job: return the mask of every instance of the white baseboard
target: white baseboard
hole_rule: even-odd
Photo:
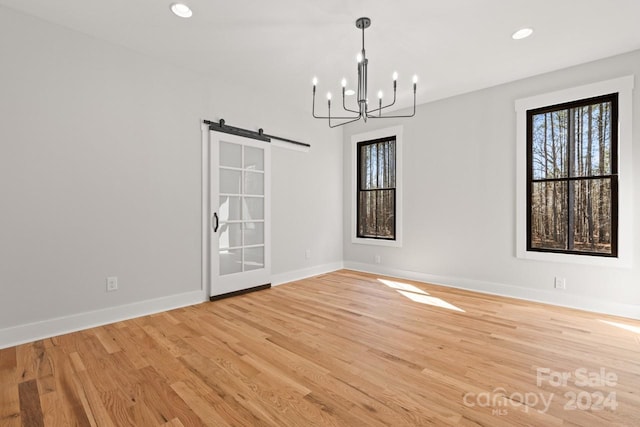
[[[0,329],[0,349],[34,341],[129,319],[196,304],[210,300],[204,291],[199,290],[191,292],[148,300],[134,303],[66,316]],[[288,272],[272,275],[272,286],[278,285],[338,270],[343,268],[343,262],[336,262]]]
[[[346,268],[348,269],[430,283],[450,287],[567,307],[630,318],[640,320],[640,306],[636,305],[603,301],[595,298],[580,296],[574,294],[560,293],[464,278],[441,276],[370,264],[346,261],[325,264],[303,269],[272,275],[272,287],[278,285]],[[191,292],[175,295],[51,319],[0,329],[0,349],[72,332],[191,305],[209,301],[205,291],[198,290]]]
[[[344,262],[336,262],[334,263],[324,264],[308,268],[291,271],[273,275],[271,277],[272,286],[277,286],[286,283],[310,277],[335,271],[344,268]]]
[[[343,268],[359,271],[390,276],[472,291],[489,294],[502,296],[566,307],[640,320],[640,306],[636,305],[604,301],[599,299],[572,294],[527,288],[510,285],[463,278],[442,276],[387,267],[378,265],[346,261]]]
[[[200,303],[208,300],[204,291],[200,290],[174,295],[133,303],[87,312],[11,327],[0,330],[0,349],[55,336],[129,319]]]

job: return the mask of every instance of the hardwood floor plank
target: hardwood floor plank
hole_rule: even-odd
[[[50,392],[40,396],[40,400],[42,408],[44,425],[48,427],[67,427],[71,424],[66,417],[65,412],[60,409],[63,403],[57,392]]]
[[[149,409],[156,414],[156,419],[162,422],[166,422],[177,417],[185,424],[192,426],[199,426],[204,425],[202,421],[194,412],[176,393],[153,367],[146,367],[141,370],[144,378],[141,383],[143,393],[144,401]]]
[[[122,390],[110,390],[109,391],[99,392],[99,398],[103,405],[105,411],[116,426],[130,426],[134,427],[137,425],[131,415],[129,410],[134,404]]]
[[[60,391],[59,397],[62,403],[60,408],[64,413],[65,418],[68,420],[70,425],[82,426],[82,427],[95,425],[93,418],[90,419],[84,409],[83,403],[81,398],[75,389],[74,375],[70,368],[62,368],[63,374],[57,377],[57,384]]]
[[[79,394],[85,398],[82,400],[85,405],[85,412],[90,413],[93,417],[97,425],[102,426],[115,426],[115,424],[111,418],[110,414],[105,407],[105,405],[92,379],[87,371],[82,371],[76,374],[76,384]]]
[[[73,366],[75,372],[79,372],[84,371],[87,369],[82,361],[82,359],[77,352],[73,352],[69,354],[69,357]]]
[[[133,426],[146,426],[167,425],[170,421],[163,422],[162,420],[158,420],[156,416],[152,410],[145,404],[144,400],[141,400],[134,405],[129,408],[128,413],[129,417],[133,420]]]
[[[9,386],[17,385],[19,381],[17,365],[17,354],[16,347],[5,348],[0,350],[0,388],[4,385]]]
[[[193,409],[193,410],[207,426],[222,426],[230,426],[230,424],[217,412],[216,407],[212,405],[199,395],[183,382],[178,382],[171,385],[171,387],[189,407]]]
[[[21,413],[19,392],[19,388],[18,384],[8,383],[0,383],[0,425],[10,427],[21,425]]]
[[[10,348],[0,349],[0,371],[11,370],[15,370],[17,367],[17,362],[16,347],[8,347]]]
[[[112,332],[113,328],[114,329],[112,325],[106,325],[106,326],[95,328],[91,330],[95,335],[106,351],[110,354],[120,351],[121,349],[116,340]]]
[[[26,426],[35,427],[39,427],[44,426],[43,414],[39,396],[37,383],[35,379],[32,379],[19,384],[20,411],[22,424]]]

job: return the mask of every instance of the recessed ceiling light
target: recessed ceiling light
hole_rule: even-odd
[[[183,18],[190,18],[193,14],[192,10],[186,5],[181,3],[175,3],[170,6],[172,12],[177,16]]]
[[[514,40],[518,40],[523,39],[528,37],[533,33],[533,29],[529,28],[523,28],[511,34]]]
[[[351,89],[347,89],[345,92],[346,97],[347,96],[351,96],[355,94],[355,90]]]

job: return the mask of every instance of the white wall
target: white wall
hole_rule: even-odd
[[[396,121],[370,121],[367,125],[349,126],[344,134],[344,253],[346,266],[381,273],[385,272],[450,285],[620,314],[640,318],[640,222],[635,224],[632,269],[610,268],[523,260],[516,258],[515,213],[516,145],[514,100],[521,98],[632,74],[640,77],[640,50],[627,54],[419,106],[416,118]],[[351,177],[353,160],[350,147],[351,135],[399,124],[404,124],[404,244],[402,248],[385,248],[351,244]],[[635,201],[640,198],[640,93],[636,86],[634,93],[633,179]],[[554,276],[566,277],[567,291],[557,291],[553,289]],[[632,217],[640,218],[640,207],[636,204]],[[381,265],[374,264],[374,257],[381,255]]]
[[[293,271],[320,269],[342,260],[342,188],[341,133],[330,131],[285,105],[262,102],[249,88],[235,87],[212,76],[200,76],[128,50],[40,20],[0,7],[0,266],[0,348],[13,343],[204,299],[201,286],[201,120],[224,118],[233,126],[264,127],[267,132],[312,142],[311,152],[303,153],[277,148],[273,149],[273,272],[280,275]],[[105,293],[105,277],[119,276],[119,291]],[[312,249],[311,260],[305,260],[304,250]]]

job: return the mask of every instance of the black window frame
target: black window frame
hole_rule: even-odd
[[[526,225],[527,229],[526,244],[527,251],[614,258],[618,258],[619,204],[618,185],[619,177],[618,152],[620,143],[619,136],[619,92],[607,94],[533,109],[526,111],[527,173],[527,198]],[[532,202],[533,184],[537,182],[570,182],[594,180],[595,179],[610,179],[611,185],[611,253],[595,252],[580,250],[545,248],[532,247]],[[571,157],[567,149],[567,177],[555,178],[533,179],[533,116],[541,114],[563,110],[567,110],[605,102],[611,102],[611,138],[610,157],[611,169],[610,174],[574,177],[570,176],[571,164]],[[567,214],[567,233],[569,233],[570,219],[571,215]],[[567,191],[567,200],[570,196],[569,191]]]
[[[397,179],[397,135],[385,136],[387,137],[377,138],[372,140],[360,141],[356,144],[357,159],[356,166],[356,173],[357,177],[356,182],[356,238],[363,239],[370,239],[384,241],[397,241],[397,190],[398,186]],[[361,214],[360,216],[361,207],[360,196],[361,192],[367,192],[388,191],[393,190],[393,205],[394,209],[393,222],[393,237],[387,237],[364,235],[360,234]],[[362,189],[362,176],[361,172],[362,152],[361,148],[368,145],[372,145],[383,142],[390,142],[392,140],[394,144],[394,156],[393,160],[394,164],[394,187],[389,187],[373,189]]]

